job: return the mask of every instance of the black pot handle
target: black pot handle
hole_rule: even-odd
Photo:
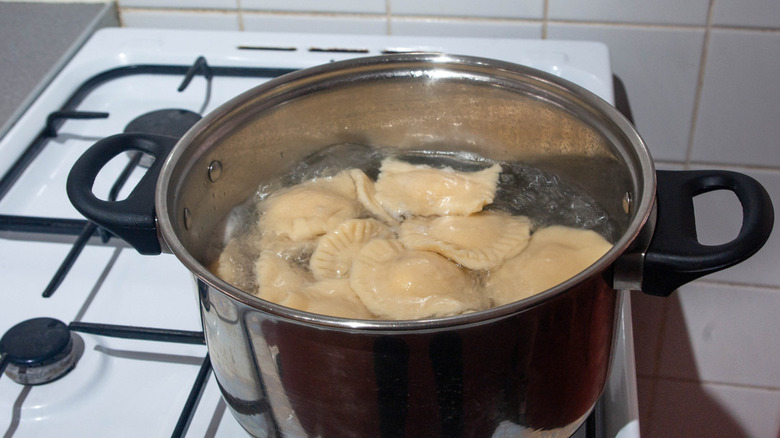
[[[167,156],[177,141],[176,138],[158,135],[135,133],[124,133],[102,139],[89,148],[75,163],[69,174],[67,182],[67,194],[74,207],[88,219],[129,243],[142,254],[160,254],[161,248],[157,233],[154,196],[160,171]],[[139,151],[154,156],[154,161],[139,182],[126,199],[118,201],[108,201],[97,198],[92,191],[95,180],[101,169],[112,159],[121,153],[129,151]]]
[[[773,228],[774,214],[771,199],[762,185],[754,179],[741,173],[716,170],[698,171],[657,171],[657,221],[651,242],[645,256],[643,271],[642,291],[652,295],[667,296],[680,286],[697,278],[732,266],[748,258],[758,251],[767,240]],[[703,245],[698,242],[695,225],[693,197],[713,190],[730,190],[736,195],[742,206],[743,216],[742,225],[738,236],[731,241],[720,245]]]

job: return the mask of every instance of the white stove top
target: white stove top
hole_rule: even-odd
[[[81,84],[100,73],[121,67],[141,65],[189,66],[202,55],[212,67],[272,68],[293,69],[354,57],[401,51],[431,51],[496,58],[532,66],[580,84],[608,101],[613,101],[612,79],[606,47],[596,43],[547,41],[391,37],[108,29],[96,33],[60,73],[26,113],[0,141],[0,175],[5,174],[41,132],[50,113],[59,110]],[[4,376],[0,378],[0,433],[7,437],[29,437],[50,434],[62,437],[103,436],[171,436],[206,354],[206,346],[124,339],[80,333],[76,337],[84,351],[76,367],[64,377],[45,385],[23,386]],[[190,273],[171,255],[147,257],[113,243],[87,245],[50,299],[41,296],[73,245],[50,236],[29,242],[25,233],[3,231],[0,237],[0,274],[4,278],[3,303],[0,312],[0,335],[19,322],[36,317],[52,317],[67,323],[75,321],[191,331],[201,331],[196,293]],[[183,74],[154,75],[127,70],[90,88],[75,110],[108,113],[107,119],[66,120],[0,201],[0,214],[5,222],[10,217],[82,219],[65,196],[65,181],[74,161],[96,140],[119,132],[137,115],[163,108],[181,108],[205,114],[233,96],[268,79],[255,77],[215,76],[207,99],[207,79],[198,74],[184,92],[177,92]],[[638,436],[635,381],[628,295],[624,293],[623,320],[611,380],[603,398],[608,436]],[[226,411],[212,376],[210,376],[185,436],[228,437],[246,434]],[[128,159],[121,156],[107,166],[99,177],[95,193],[106,193]],[[134,173],[128,186],[140,176]]]

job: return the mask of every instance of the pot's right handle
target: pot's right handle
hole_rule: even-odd
[[[645,256],[643,271],[642,290],[651,295],[667,296],[680,286],[697,278],[732,266],[748,258],[758,251],[767,240],[773,228],[774,214],[771,199],[763,186],[754,179],[741,173],[716,170],[697,171],[657,171],[657,220],[652,239]],[[700,244],[697,238],[694,214],[693,197],[713,190],[728,190],[734,192],[742,205],[743,219],[739,235],[730,242],[713,246]]]
[[[76,161],[69,174],[66,187],[68,196],[76,209],[88,219],[129,243],[142,254],[152,255],[161,253],[161,248],[157,232],[154,199],[158,178],[165,159],[177,141],[175,137],[138,133],[125,133],[104,138],[93,145]],[[117,201],[102,200],[95,196],[92,189],[96,178],[101,169],[112,159],[121,153],[129,151],[138,151],[146,153],[154,157],[154,161],[127,198]]]

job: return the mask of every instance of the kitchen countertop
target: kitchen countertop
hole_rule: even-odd
[[[6,132],[65,63],[97,28],[118,25],[116,10],[113,3],[42,3],[0,2],[0,87],[3,91],[3,96],[0,100],[0,137]]]

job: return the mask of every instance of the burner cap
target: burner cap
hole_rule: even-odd
[[[131,121],[123,131],[127,133],[134,132],[162,135],[177,138],[179,138],[197,122],[201,119],[200,115],[192,111],[180,109],[163,109],[140,115]]]
[[[76,362],[70,330],[63,322],[52,318],[36,318],[19,323],[7,331],[0,339],[0,353],[6,355],[9,363],[5,373],[14,380],[23,384],[39,384],[48,382],[60,377],[72,369]]]

